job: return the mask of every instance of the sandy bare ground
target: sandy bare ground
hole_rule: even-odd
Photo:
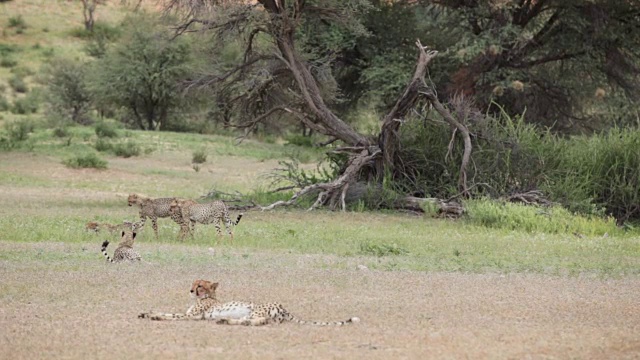
[[[145,244],[146,255],[169,251],[182,253],[185,257],[148,259],[148,263],[133,265],[113,265],[102,262],[99,255],[78,257],[78,253],[94,251],[83,244],[30,243],[24,244],[0,242],[0,359],[64,358],[69,359],[247,358],[276,359],[288,358],[451,359],[570,359],[640,359],[640,278],[602,279],[590,276],[564,277],[524,274],[480,274],[405,272],[382,272],[356,269],[357,260],[346,270],[323,266],[332,261],[327,256],[255,253],[237,250],[222,250],[213,254],[200,247]],[[138,312],[152,310],[173,311],[186,309],[189,304],[188,288],[194,277],[220,281],[220,300],[279,301],[302,319],[337,320],[359,315],[361,323],[344,327],[317,327],[288,324],[252,328],[217,325],[210,322],[153,322],[136,318]]]

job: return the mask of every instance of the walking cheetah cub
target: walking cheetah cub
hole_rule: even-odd
[[[352,317],[344,321],[332,321],[328,322],[318,321],[308,321],[300,319],[288,312],[281,304],[275,303],[256,304],[251,302],[232,302],[222,303],[218,302],[215,294],[218,284],[203,280],[195,280],[190,291],[196,302],[185,314],[149,313],[142,313],[137,317],[155,320],[178,320],[182,319],[199,320],[212,320],[219,324],[257,326],[288,321],[300,324],[306,324],[322,326],[331,325],[340,326],[361,321],[358,317]]]

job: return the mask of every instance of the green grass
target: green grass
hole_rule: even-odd
[[[581,239],[570,235],[528,234],[521,232],[488,229],[453,222],[394,215],[279,211],[270,213],[248,212],[236,229],[233,247],[248,254],[266,251],[282,251],[297,254],[328,254],[348,258],[358,258],[361,263],[372,269],[397,270],[484,272],[534,272],[550,274],[567,274],[592,273],[609,276],[640,273],[640,261],[638,251],[640,240],[636,237],[587,237]],[[94,219],[113,223],[137,217],[135,209],[127,208],[124,200],[117,202],[46,202],[48,210],[42,214],[25,218],[21,223],[4,216],[0,219],[0,227],[5,229],[3,239],[15,242],[49,242],[82,243],[96,253],[87,256],[99,259],[98,245],[107,234],[97,235],[83,231],[84,225],[89,219],[84,214],[101,214]],[[150,228],[143,230],[137,247],[143,251],[146,243],[175,243],[178,227],[167,219],[160,219],[160,239],[155,239]],[[226,243],[227,239],[219,239],[222,245],[214,245],[215,228],[199,225],[194,239],[185,242],[201,249],[204,257],[208,247],[214,246],[219,252],[230,248]],[[176,254],[149,254],[146,260],[190,261]],[[28,212],[38,212],[37,208],[30,208]]]
[[[280,210],[268,212],[248,211],[236,230],[234,244],[216,243],[215,227],[199,225],[194,239],[186,241],[199,253],[213,246],[218,251],[240,251],[248,257],[263,252],[287,252],[295,254],[318,254],[337,257],[343,260],[317,266],[341,267],[356,260],[371,269],[390,271],[401,270],[483,272],[533,272],[551,274],[570,274],[589,273],[611,276],[640,273],[640,239],[636,233],[624,232],[607,219],[576,217],[561,209],[539,209],[514,205],[477,201],[467,204],[469,212],[465,219],[453,221],[386,213]],[[133,141],[141,147],[154,149],[153,153],[126,159],[107,154],[109,169],[100,171],[67,169],[60,161],[78,154],[95,153],[94,146],[98,138],[93,127],[66,127],[68,139],[56,137],[52,131],[28,120],[25,124],[35,124],[26,141],[31,145],[0,153],[0,219],[0,241],[19,242],[62,242],[66,244],[81,244],[87,253],[76,254],[78,247],[74,245],[69,255],[53,254],[51,262],[61,256],[82,259],[101,259],[97,249],[107,234],[94,235],[84,231],[85,222],[96,220],[116,223],[137,218],[137,209],[126,206],[126,193],[139,192],[154,196],[175,196],[196,198],[212,190],[253,192],[254,200],[264,205],[291,195],[266,193],[255,181],[260,176],[248,175],[259,167],[266,170],[276,165],[275,159],[285,158],[292,147],[248,141],[236,146],[230,137],[191,134],[121,130],[119,141]],[[155,240],[149,225],[140,235],[138,246],[144,255],[145,243],[176,243],[178,227],[169,219],[160,219],[160,239]],[[193,152],[206,147],[211,158],[197,174],[190,168]],[[193,261],[190,254],[150,254],[146,256],[149,261],[172,262]],[[29,254],[4,255],[16,261]],[[302,152],[314,157],[316,150],[299,148]]]

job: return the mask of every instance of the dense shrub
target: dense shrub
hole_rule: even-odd
[[[305,136],[296,134],[297,135],[290,135],[285,138],[288,144],[306,147],[311,147],[314,145],[313,142],[313,138],[309,136]]]
[[[473,134],[472,164],[468,169],[468,179],[472,179],[471,196],[490,196],[494,198],[535,189],[541,190],[553,201],[584,214],[613,214],[618,220],[640,219],[640,130],[633,128],[612,130],[590,136],[560,137],[525,123],[521,117],[513,119],[504,115],[498,118],[485,118],[468,124]],[[400,192],[442,198],[447,198],[458,194],[457,182],[463,149],[456,141],[449,152],[451,131],[447,123],[431,121],[411,121],[401,128],[402,146],[400,150],[402,161],[401,176],[394,178],[393,182]]]
[[[107,168],[107,161],[100,158],[94,153],[89,153],[81,155],[77,155],[62,162],[67,166],[73,168],[88,168],[103,169]]]
[[[18,16],[9,17],[8,22],[8,27],[11,28],[15,28],[18,30],[23,30],[27,28],[27,26],[26,22],[22,16],[23,15],[16,15]]]
[[[17,121],[9,122],[4,125],[6,133],[7,131],[9,141],[15,142],[19,142],[24,141],[28,139],[30,133],[34,131],[35,127],[34,123],[30,120],[19,120]]]
[[[7,56],[3,56],[0,60],[0,65],[1,67],[10,68],[15,67],[18,63],[18,61],[12,57]]]
[[[122,143],[119,143],[113,146],[113,151],[115,155],[126,158],[134,156],[139,156],[141,152],[140,148],[135,142],[131,141],[127,141]]]
[[[113,147],[111,143],[109,141],[104,138],[98,138],[94,146],[97,151],[102,152],[111,151]]]
[[[15,75],[10,78],[8,82],[9,84],[15,92],[20,93],[26,93],[30,90],[29,89],[23,78],[19,76]]]
[[[10,105],[8,101],[4,95],[0,95],[0,111],[6,111],[10,109]]]
[[[71,30],[71,35],[83,39],[88,39],[103,38],[109,41],[113,41],[118,39],[122,34],[122,30],[119,26],[115,26],[108,23],[100,22],[95,22],[92,30],[89,30],[84,27],[78,27]]]
[[[61,138],[68,137],[70,134],[69,130],[66,128],[68,127],[60,126],[53,129],[53,135],[56,137]]]
[[[118,133],[115,127],[106,122],[99,122],[95,124],[95,131],[96,135],[100,138],[114,138],[118,137]]]
[[[35,113],[38,111],[40,104],[40,98],[33,92],[24,97],[14,100],[13,106],[10,109],[12,113],[17,114],[30,114]]]
[[[193,152],[192,157],[192,163],[196,164],[200,164],[205,163],[207,159],[207,155],[205,151],[206,150],[197,150]]]
[[[127,109],[127,114],[122,118],[139,128],[149,130],[156,130],[165,125],[172,119],[183,104],[183,95],[177,85],[179,81],[187,73],[190,53],[188,42],[181,37],[172,40],[170,34],[151,17],[138,15],[127,18],[122,27],[126,29],[127,36],[109,49],[104,56],[93,63],[94,67],[90,70],[92,91],[99,107]]]
[[[86,71],[86,65],[78,61],[66,59],[58,59],[51,62],[49,67],[46,72],[47,92],[47,98],[50,105],[50,109],[57,115],[68,118],[75,123],[86,124],[90,122],[88,113],[91,103],[91,97],[85,81]]]

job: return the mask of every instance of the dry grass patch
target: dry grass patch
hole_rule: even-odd
[[[640,336],[637,331],[640,315],[637,297],[640,281],[637,277],[604,280],[587,277],[552,277],[541,275],[455,274],[412,272],[389,272],[325,269],[319,268],[324,256],[250,253],[250,261],[240,253],[212,254],[177,245],[141,245],[147,252],[170,251],[185,257],[171,257],[160,263],[129,265],[106,264],[96,249],[82,251],[79,244],[20,244],[0,242],[0,275],[3,280],[0,290],[0,323],[6,336],[0,338],[0,357],[15,359],[40,358],[112,358],[117,351],[119,358],[197,358],[224,357],[273,359],[278,358],[524,358],[637,358],[640,354]],[[299,317],[313,319],[340,319],[356,315],[362,318],[362,323],[340,328],[319,328],[289,324],[256,328],[220,326],[207,322],[153,322],[136,318],[137,313],[150,310],[177,311],[186,309],[189,304],[188,286],[195,277],[221,281],[220,294],[223,300],[279,301]],[[13,260],[5,255],[19,253]]]

